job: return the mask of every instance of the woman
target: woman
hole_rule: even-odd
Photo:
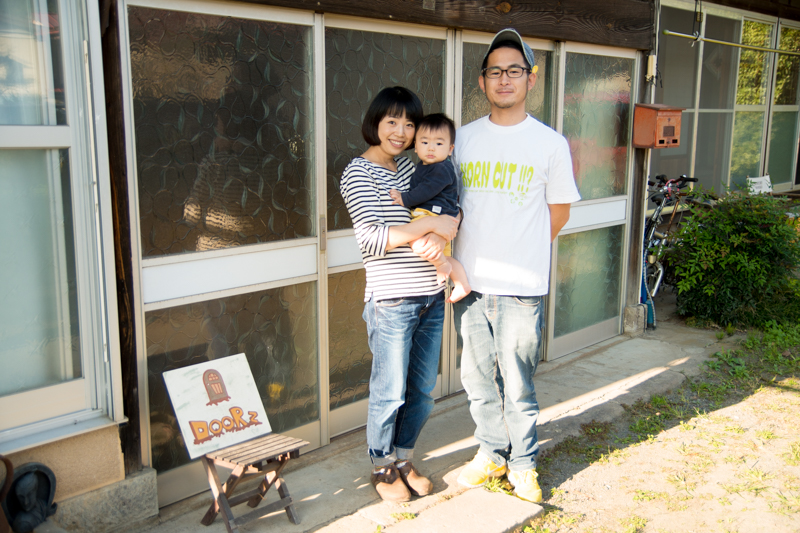
[[[363,317],[367,324],[369,344],[373,357],[367,424],[367,438],[370,457],[374,466],[371,481],[381,498],[388,501],[408,501],[411,495],[422,496],[431,493],[432,485],[411,463],[416,440],[433,407],[431,393],[436,382],[444,314],[444,284],[437,283],[436,268],[428,261],[441,255],[445,243],[455,236],[458,224],[455,218],[447,216],[427,217],[411,222],[409,209],[393,204],[389,190],[407,191],[415,167],[409,159],[399,155],[412,146],[417,123],[422,119],[422,105],[414,93],[402,87],[384,88],[370,104],[362,125],[362,135],[370,147],[345,168],[341,181],[341,192],[352,220],[366,270],[366,291]],[[420,255],[411,250],[409,243],[421,238]]]

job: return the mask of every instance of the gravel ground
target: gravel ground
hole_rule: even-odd
[[[521,531],[528,533],[574,532],[800,532],[800,348],[800,326],[775,330],[765,336],[760,332],[740,332],[740,349],[719,352],[705,367],[706,371],[673,391],[627,407],[625,415],[612,422],[583,424],[580,437],[571,437],[542,453],[539,462],[540,481],[545,497],[545,515]]]

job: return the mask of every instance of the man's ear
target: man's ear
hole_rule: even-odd
[[[486,92],[485,87],[485,82],[484,77],[485,76],[481,75],[479,77],[479,86],[483,93],[484,92],[485,93]]]
[[[535,71],[528,76],[528,80],[527,84],[528,90],[529,91],[533,88],[537,79],[537,75]]]

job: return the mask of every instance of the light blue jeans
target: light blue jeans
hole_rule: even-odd
[[[454,313],[456,328],[463,340],[461,367],[462,383],[467,393],[472,417],[477,426],[475,433],[481,451],[498,465],[507,464],[510,470],[517,471],[535,468],[539,447],[536,429],[539,410],[534,388],[533,377],[540,358],[544,321],[544,296],[524,297],[490,295],[473,292],[455,304]]]
[[[370,456],[374,466],[385,466],[398,460],[411,459],[416,441],[435,404],[431,395],[437,378],[444,317],[444,291],[435,295],[410,297],[377,301],[370,299],[365,305],[363,317],[367,325],[369,346],[373,357],[368,408],[367,441]]]

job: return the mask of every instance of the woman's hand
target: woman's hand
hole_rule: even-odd
[[[447,242],[451,241],[456,235],[458,230],[459,222],[456,218],[448,215],[442,215],[434,217],[426,217],[426,220],[429,220],[432,225],[430,231],[442,237]]]
[[[427,261],[431,262],[439,260],[447,243],[442,237],[434,233],[429,233],[412,243],[412,251]]]

